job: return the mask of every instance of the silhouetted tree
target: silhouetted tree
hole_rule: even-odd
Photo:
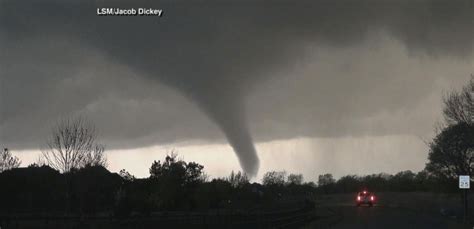
[[[232,187],[237,188],[241,188],[246,185],[249,184],[249,180],[248,176],[240,171],[238,173],[234,173],[234,171],[232,171],[230,175],[226,179],[231,185]]]
[[[265,185],[278,185],[280,186],[285,184],[286,176],[286,172],[284,171],[273,171],[265,173],[262,179],[262,184]]]
[[[186,164],[186,178],[185,182],[188,184],[203,182],[207,180],[207,175],[203,172],[204,166],[199,164],[195,162],[190,162]]]
[[[121,176],[124,180],[128,181],[132,181],[136,179],[135,176],[134,176],[124,169],[121,169],[119,172],[120,178]]]
[[[333,178],[332,174],[328,174],[330,173],[327,174],[319,175],[318,180],[318,186],[323,186],[331,184],[334,184],[335,183],[335,179]]]
[[[442,132],[438,134],[430,144],[429,161],[426,166],[426,170],[438,177],[451,179],[455,178],[459,175],[472,175],[474,164],[474,125],[462,122],[457,124],[446,127]]]
[[[415,189],[415,183],[414,181],[416,174],[409,170],[405,170],[407,171],[401,171],[396,174],[391,178],[392,190],[397,191],[414,191]]]
[[[392,189],[391,185],[392,177],[394,176],[384,173],[380,173],[378,174],[373,174],[364,176],[358,178],[361,180],[361,184],[359,188],[367,188],[373,191],[388,191]]]
[[[190,183],[201,181],[205,179],[203,171],[203,166],[197,163],[193,162],[187,163],[182,160],[177,158],[177,154],[172,152],[171,154],[166,156],[165,161],[154,161],[149,171],[151,179],[163,179],[161,178],[171,179],[177,181],[181,184]]]
[[[461,89],[461,91],[453,91],[449,93],[445,96],[443,100],[444,104],[443,114],[448,125],[453,125],[459,123],[465,123],[473,125],[474,123],[474,75],[471,75],[471,78],[468,84]]]
[[[319,175],[318,180],[318,188],[319,188],[325,193],[329,193],[338,191],[335,188],[335,182],[336,182],[332,175],[333,174],[322,174],[324,175]]]
[[[177,155],[172,152],[171,154],[166,156],[164,161],[162,164],[160,160],[153,162],[149,170],[150,176],[150,178],[158,179],[159,178],[170,175],[176,175],[180,177],[184,177],[185,171],[185,162],[177,159]]]
[[[229,207],[233,205],[232,196],[235,192],[230,182],[225,179],[214,179],[210,182],[207,182],[200,185],[196,190],[194,194],[194,200],[198,209],[209,209],[224,208]],[[239,189],[242,191],[244,189]]]
[[[339,192],[355,192],[361,189],[362,183],[358,176],[352,175],[348,175],[340,178],[336,183]]]
[[[115,205],[117,191],[122,183],[122,179],[117,173],[111,173],[105,168],[101,166],[86,166],[79,169],[72,169],[71,172],[63,174],[63,176],[67,177],[70,187],[69,197],[72,205],[70,207],[73,212],[84,213],[94,213],[98,211],[103,211],[111,208]]]
[[[150,200],[154,206],[161,209],[174,210],[185,205],[192,208],[193,206],[191,193],[194,191],[198,184],[202,183],[206,178],[203,172],[203,166],[194,162],[187,163],[182,160],[177,158],[177,154],[172,153],[167,155],[164,161],[154,161],[150,169],[150,178],[152,181],[153,190],[150,196]]]
[[[0,213],[30,212],[64,211],[64,191],[65,187],[64,180],[59,172],[47,166],[42,166],[40,167],[23,167],[11,169],[0,173],[0,196],[2,196],[0,207]]]
[[[86,166],[100,166],[107,167],[106,158],[104,154],[105,147],[97,142],[97,135],[94,126],[90,123],[81,118],[71,118],[67,119],[61,120],[53,129],[51,138],[47,142],[47,148],[41,151],[45,162],[45,163],[54,168],[62,172],[68,172],[72,169],[82,168]]]
[[[414,183],[416,187],[416,190],[421,191],[443,191],[440,186],[430,172],[426,171],[426,169],[417,173],[414,179]]]
[[[12,155],[9,150],[8,148],[4,148],[2,152],[0,154],[0,173],[2,172],[10,169],[20,167],[18,166],[22,163],[21,162],[18,158],[18,157]]]
[[[311,188],[315,188],[318,186],[312,181],[308,182],[303,183],[303,185],[307,186]]]
[[[301,174],[289,174],[287,178],[287,183],[291,185],[301,185],[303,182],[303,175]]]

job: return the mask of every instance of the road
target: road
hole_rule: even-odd
[[[365,207],[357,207],[347,205],[349,206],[334,206],[336,211],[340,216],[340,220],[331,227],[328,228],[340,229],[344,229],[348,228],[353,229],[369,229],[373,228],[394,229],[411,229],[409,228],[418,229],[434,229],[438,228],[442,229],[451,228],[455,229],[458,228],[473,228],[471,227],[464,227],[459,223],[453,220],[442,217],[432,216],[418,213],[414,211],[396,207],[383,206]]]
[[[438,229],[473,229],[474,225],[463,225],[462,220],[457,220],[444,216],[440,212],[440,208],[455,208],[459,206],[456,194],[452,196],[445,194],[417,193],[378,193],[378,203],[372,207],[365,206],[355,207],[354,196],[357,194],[345,194],[323,195],[316,202],[318,219],[304,228],[335,229],[375,229],[379,228],[386,229]]]

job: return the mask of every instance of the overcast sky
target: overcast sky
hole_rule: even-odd
[[[462,86],[474,71],[474,8],[472,0],[436,1],[354,0],[336,1],[134,1],[125,5],[122,1],[80,1],[73,3],[62,1],[0,1],[0,143],[18,152],[25,163],[34,161],[53,124],[62,117],[82,115],[94,122],[108,150],[109,166],[113,170],[124,168],[144,177],[153,159],[161,159],[167,150],[175,147],[185,158],[202,163],[212,176],[221,176],[242,168],[249,173],[260,175],[270,169],[300,172],[310,179],[315,178],[317,173],[330,172],[340,175],[349,173],[394,172],[404,169],[419,170],[423,168],[428,151],[423,140],[432,137],[434,123],[441,120],[441,99],[444,92]],[[102,7],[149,7],[163,10],[163,17],[117,16],[96,16],[96,10]]]

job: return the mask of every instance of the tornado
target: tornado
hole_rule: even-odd
[[[248,124],[245,112],[245,107],[243,106],[241,97],[237,96],[231,97],[229,98],[222,94],[223,97],[216,96],[212,98],[206,98],[199,94],[193,98],[205,114],[218,126],[225,136],[228,142],[235,152],[241,167],[246,174],[251,177],[255,177],[257,175],[259,167],[259,160],[250,131],[249,132]]]

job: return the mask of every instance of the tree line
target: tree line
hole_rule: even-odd
[[[42,150],[42,158],[25,168],[19,168],[21,161],[6,148],[0,154],[0,195],[1,199],[0,213],[31,212],[64,212],[78,214],[112,213],[118,216],[128,216],[132,214],[149,214],[155,211],[167,211],[227,209],[275,208],[275,204],[285,204],[304,203],[310,200],[317,194],[356,192],[365,187],[376,192],[387,191],[436,191],[449,192],[457,189],[456,180],[458,175],[472,175],[474,165],[474,75],[467,85],[460,90],[448,93],[443,100],[444,106],[443,113],[445,121],[437,126],[436,135],[432,141],[428,142],[429,150],[428,161],[424,170],[419,172],[403,171],[393,175],[385,174],[374,174],[365,176],[347,175],[335,180],[331,174],[320,175],[316,184],[312,182],[304,182],[303,174],[288,174],[283,171],[271,171],[264,174],[261,183],[251,183],[249,178],[243,172],[231,173],[228,177],[211,179],[204,173],[204,166],[194,162],[185,162],[173,152],[165,157],[163,161],[154,161],[150,166],[148,178],[138,179],[124,169],[117,174],[107,170],[107,161],[104,153],[105,147],[98,142],[94,126],[82,118],[63,119],[53,128],[51,136]]]
[[[331,174],[320,175],[318,181],[317,193],[321,194],[342,193],[351,193],[358,192],[364,189],[376,192],[453,192],[457,190],[457,184],[455,180],[451,179],[442,179],[432,176],[425,170],[415,173],[409,170],[405,170],[394,174],[380,173],[361,176],[357,175],[349,175],[343,176],[337,180],[333,178]]]
[[[63,173],[47,165],[41,165],[33,164],[25,168],[15,168],[0,173],[0,182],[3,186],[0,190],[1,201],[0,214],[33,213],[53,214],[60,212],[71,214],[112,214],[118,217],[127,217],[135,214],[142,215],[149,215],[153,212],[166,211],[193,211],[224,210],[273,209],[277,206],[282,206],[298,208],[305,207],[312,200],[315,190],[315,185],[302,182],[302,175],[295,175],[301,179],[295,183],[291,175],[283,182],[276,182],[266,179],[263,184],[251,183],[248,177],[242,172],[232,172],[229,176],[210,180],[205,174],[203,166],[195,162],[186,162],[174,154],[168,154],[163,161],[154,161],[149,168],[150,176],[146,178],[136,178],[124,169],[117,173],[112,173],[100,165],[89,165]]]

